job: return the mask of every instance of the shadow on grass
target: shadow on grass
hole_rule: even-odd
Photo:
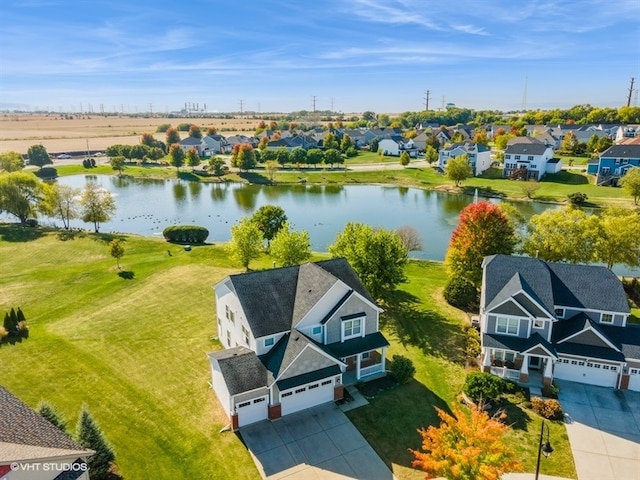
[[[381,392],[373,398],[368,406],[347,412],[347,415],[391,470],[394,464],[410,468],[414,457],[408,449],[419,449],[421,444],[421,437],[417,430],[432,425],[436,426],[440,424],[435,407],[440,408],[449,413],[451,412],[446,402],[422,384],[414,379],[407,384]]]
[[[126,243],[126,237],[120,234],[114,233],[95,233],[91,235],[95,241],[100,242],[107,244],[116,239],[122,240],[121,241]]]
[[[531,419],[518,404],[503,397],[500,400],[488,414],[492,415],[499,411],[503,411],[506,417],[502,419],[502,422],[515,430],[521,430],[528,431],[528,426],[531,421]]]
[[[194,173],[190,172],[187,172],[182,171],[178,172],[178,178],[182,180],[194,182],[200,182],[200,177]]]
[[[380,316],[381,325],[389,331],[396,335],[398,342],[404,345],[410,344],[418,347],[426,354],[448,359],[449,360],[461,364],[465,362],[465,354],[464,350],[465,338],[464,333],[460,326],[452,323],[445,317],[437,312],[425,309],[421,306],[417,297],[407,292],[400,290],[395,290],[386,294],[384,301],[385,312]]]
[[[136,274],[132,271],[120,271],[119,273],[118,271],[118,276],[123,279],[130,280],[134,279],[135,275]]]
[[[42,236],[44,232],[41,228],[35,227],[30,227],[19,224],[0,224],[0,237],[3,241],[12,242],[25,242],[37,240]]]
[[[549,174],[545,175],[541,181],[541,182],[552,183],[558,183],[572,185],[579,185],[588,184],[589,180],[586,176],[581,173],[578,173],[571,171],[564,170],[557,173]]]
[[[77,238],[82,238],[86,237],[87,233],[81,230],[67,230],[63,229],[58,231],[57,236],[59,240],[63,241],[74,240]]]
[[[238,176],[243,179],[250,183],[257,184],[271,184],[270,180],[265,176],[260,173],[256,172],[252,172],[246,171],[248,172],[238,172]]]

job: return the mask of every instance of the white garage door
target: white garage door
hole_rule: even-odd
[[[587,362],[580,360],[560,358],[555,365],[554,374],[555,378],[593,385],[609,387],[616,387],[619,371],[619,367],[611,365],[594,362]]]
[[[287,390],[281,392],[280,396],[281,402],[281,414],[284,416],[300,410],[312,407],[316,405],[333,401],[334,396],[332,380],[321,380]]]
[[[249,400],[236,404],[236,409],[238,416],[238,426],[240,427],[263,420],[268,419],[267,396],[261,397]]]
[[[630,376],[628,388],[629,390],[640,391],[640,369],[636,368],[630,368],[629,370]]]

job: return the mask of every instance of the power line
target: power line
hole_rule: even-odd
[[[431,97],[430,96],[431,93],[430,90],[426,90],[424,99],[425,101],[425,111],[428,111],[429,109],[429,101]]]
[[[631,100],[634,89],[634,85],[635,79],[633,76],[630,81],[630,86],[628,92],[627,104],[626,105],[628,108],[631,104]]]

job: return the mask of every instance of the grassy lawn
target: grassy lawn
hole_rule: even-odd
[[[346,166],[355,165],[371,164],[382,163],[399,163],[400,160],[399,157],[389,156],[381,156],[376,152],[359,151],[358,155],[350,158],[346,158],[345,163]]]
[[[86,404],[115,447],[118,467],[127,479],[147,478],[150,464],[159,478],[260,478],[251,459],[234,433],[218,433],[227,421],[208,385],[210,374],[205,353],[220,348],[216,338],[212,285],[229,273],[238,271],[220,245],[195,246],[191,252],[157,239],[125,235],[125,254],[120,263],[127,275],[120,276],[106,248],[110,235],[77,234],[65,237],[57,232],[0,225],[0,255],[3,259],[0,306],[4,311],[20,305],[30,325],[30,339],[0,346],[1,383],[34,408],[41,399],[49,401],[74,425],[82,403]],[[391,343],[389,353],[410,356],[418,371],[411,384],[384,392],[371,401],[371,405],[349,413],[352,420],[400,479],[423,478],[423,474],[410,468],[411,456],[406,449],[419,447],[417,428],[437,423],[434,406],[449,408],[464,382],[463,358],[465,314],[448,306],[440,296],[446,278],[441,263],[412,261],[407,268],[408,282],[387,299],[380,326]],[[533,471],[540,421],[537,417],[523,422],[509,434],[529,472]],[[552,425],[553,455],[566,461],[547,460],[541,471],[576,478],[563,424]],[[253,268],[267,268],[272,260],[266,256],[251,264]]]

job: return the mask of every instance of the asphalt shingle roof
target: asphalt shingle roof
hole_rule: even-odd
[[[539,143],[513,143],[515,144],[508,145],[504,152],[505,154],[528,155],[542,155],[546,152],[548,148],[545,144]]]
[[[91,455],[93,452],[79,445],[70,436],[63,432],[0,385],[0,462],[19,460],[15,456],[23,454],[23,449],[19,446],[25,446],[23,458],[31,458],[38,450],[31,447],[41,447],[39,451],[46,458],[55,454],[85,456]]]
[[[210,353],[209,357],[215,359],[218,363],[222,374],[230,394],[233,395],[253,390],[267,386],[268,379],[266,366],[256,356],[255,352],[245,347],[239,346]]]
[[[600,154],[600,158],[607,158],[611,157],[620,158],[640,158],[640,145],[636,144],[621,144],[619,145],[614,145],[609,148]]]

